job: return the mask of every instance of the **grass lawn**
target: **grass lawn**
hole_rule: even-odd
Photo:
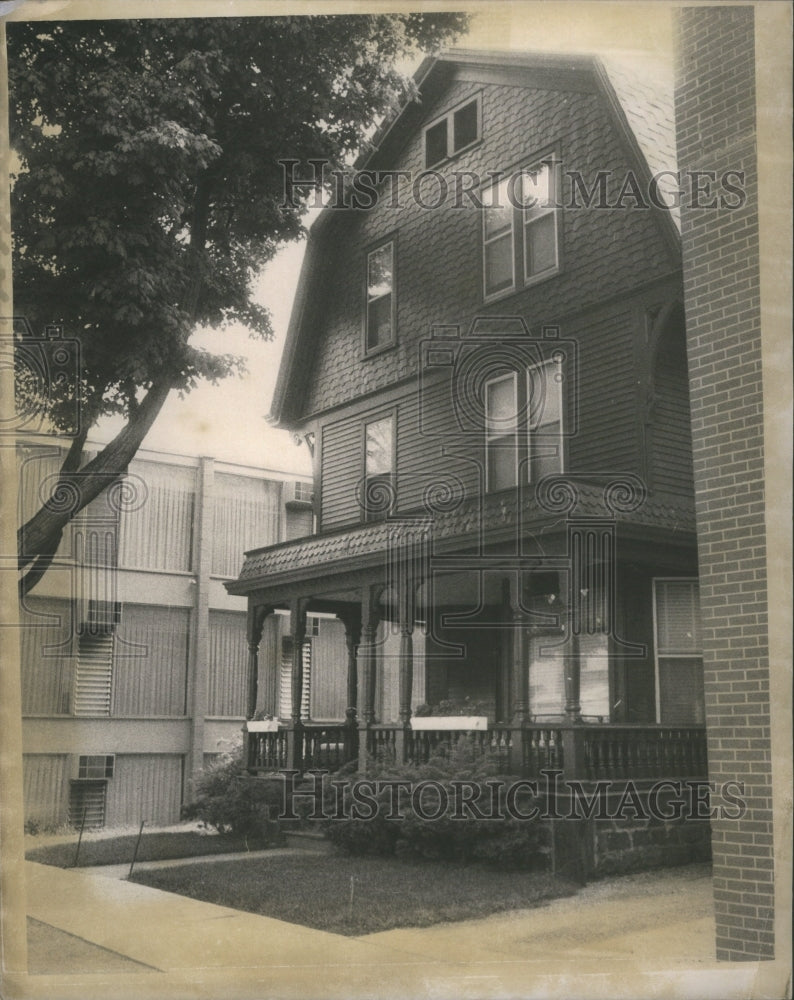
[[[193,831],[179,832],[161,832],[143,833],[139,847],[136,861],[166,860],[207,855],[229,853],[256,849],[263,846],[240,838],[204,834]],[[133,856],[137,834],[97,839],[83,839],[80,848],[78,866],[83,867],[98,865],[129,864]],[[57,843],[29,849],[26,853],[27,860],[63,868],[74,867],[77,839],[70,843]]]
[[[444,922],[478,917],[506,910],[531,907],[550,899],[574,894],[577,886],[546,873],[497,871],[473,865],[465,867],[439,863],[328,855],[278,857],[206,863],[134,873],[133,881],[160,889],[216,904],[344,935],[360,935],[406,926],[419,927]]]

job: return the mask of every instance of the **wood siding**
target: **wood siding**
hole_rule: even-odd
[[[322,530],[346,524],[357,523],[361,520],[361,509],[357,492],[359,482],[363,476],[362,424],[360,418],[355,417],[328,424],[323,428],[322,435],[321,474],[322,478],[321,505]]]
[[[671,343],[662,345],[654,371],[652,399],[651,472],[653,485],[680,493],[691,494],[693,490],[692,441],[691,435],[689,389],[684,336],[679,336]]]
[[[455,179],[449,176],[449,198],[438,208],[426,211],[412,196],[410,181],[400,185],[401,208],[397,213],[384,198],[370,212],[352,212],[326,252],[333,257],[326,295],[319,310],[316,333],[305,360],[313,366],[303,414],[316,414],[419,373],[420,344],[434,324],[454,323],[466,330],[476,316],[523,316],[531,328],[562,321],[566,316],[634,293],[635,289],[675,273],[680,266],[653,211],[573,209],[560,212],[560,271],[523,289],[484,304],[482,289],[482,212],[465,200],[455,208]],[[497,84],[458,79],[425,108],[427,122],[478,92],[482,93],[482,141],[456,159],[449,169],[474,172],[485,178],[490,170],[509,170],[555,148],[565,171],[579,172],[590,182],[602,170],[620,179],[636,167],[599,94],[591,93]],[[387,238],[395,239],[397,339],[394,347],[367,358],[362,355],[363,291],[367,249]],[[408,171],[413,178],[424,168],[422,130],[418,127],[388,168]],[[562,200],[570,200],[566,187]]]

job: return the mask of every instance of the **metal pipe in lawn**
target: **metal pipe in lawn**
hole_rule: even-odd
[[[87,806],[84,806],[76,850],[73,867],[77,867],[79,858],[81,844],[86,818]]]
[[[128,874],[128,879],[131,878],[136,860],[139,847],[145,822],[145,820],[142,820],[140,826],[138,836],[136,840],[134,851]]]

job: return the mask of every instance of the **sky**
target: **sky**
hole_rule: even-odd
[[[230,378],[217,386],[201,385],[183,399],[172,394],[145,441],[143,447],[189,455],[209,455],[219,460],[306,474],[312,471],[306,445],[297,446],[290,433],[272,428],[267,421],[305,243],[286,246],[263,271],[256,282],[257,299],[271,311],[275,336],[272,342],[253,341],[242,327],[223,332],[203,331],[194,335],[193,342],[210,350],[246,356],[248,375]],[[517,2],[507,3],[480,3],[470,7],[475,13],[469,34],[458,41],[460,47],[500,50],[536,50],[559,52],[592,52],[635,65],[640,72],[650,73],[672,84],[672,9],[667,3],[549,2]],[[108,420],[91,436],[100,441],[108,440],[120,425]],[[76,3],[64,7],[79,16]],[[280,4],[272,3],[267,8],[275,14]],[[330,12],[337,4],[326,4],[322,12]],[[203,5],[204,13],[215,5]]]

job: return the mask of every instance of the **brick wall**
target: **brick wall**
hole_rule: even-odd
[[[747,812],[737,820],[718,818],[711,821],[718,959],[745,960],[774,957],[774,905],[769,682],[763,464],[762,388],[756,173],[753,10],[749,7],[684,7],[677,18],[678,46],[676,109],[679,169],[745,172],[746,203],[739,209],[682,208],[682,228],[699,554],[704,635],[704,663],[710,780],[745,782]]]

